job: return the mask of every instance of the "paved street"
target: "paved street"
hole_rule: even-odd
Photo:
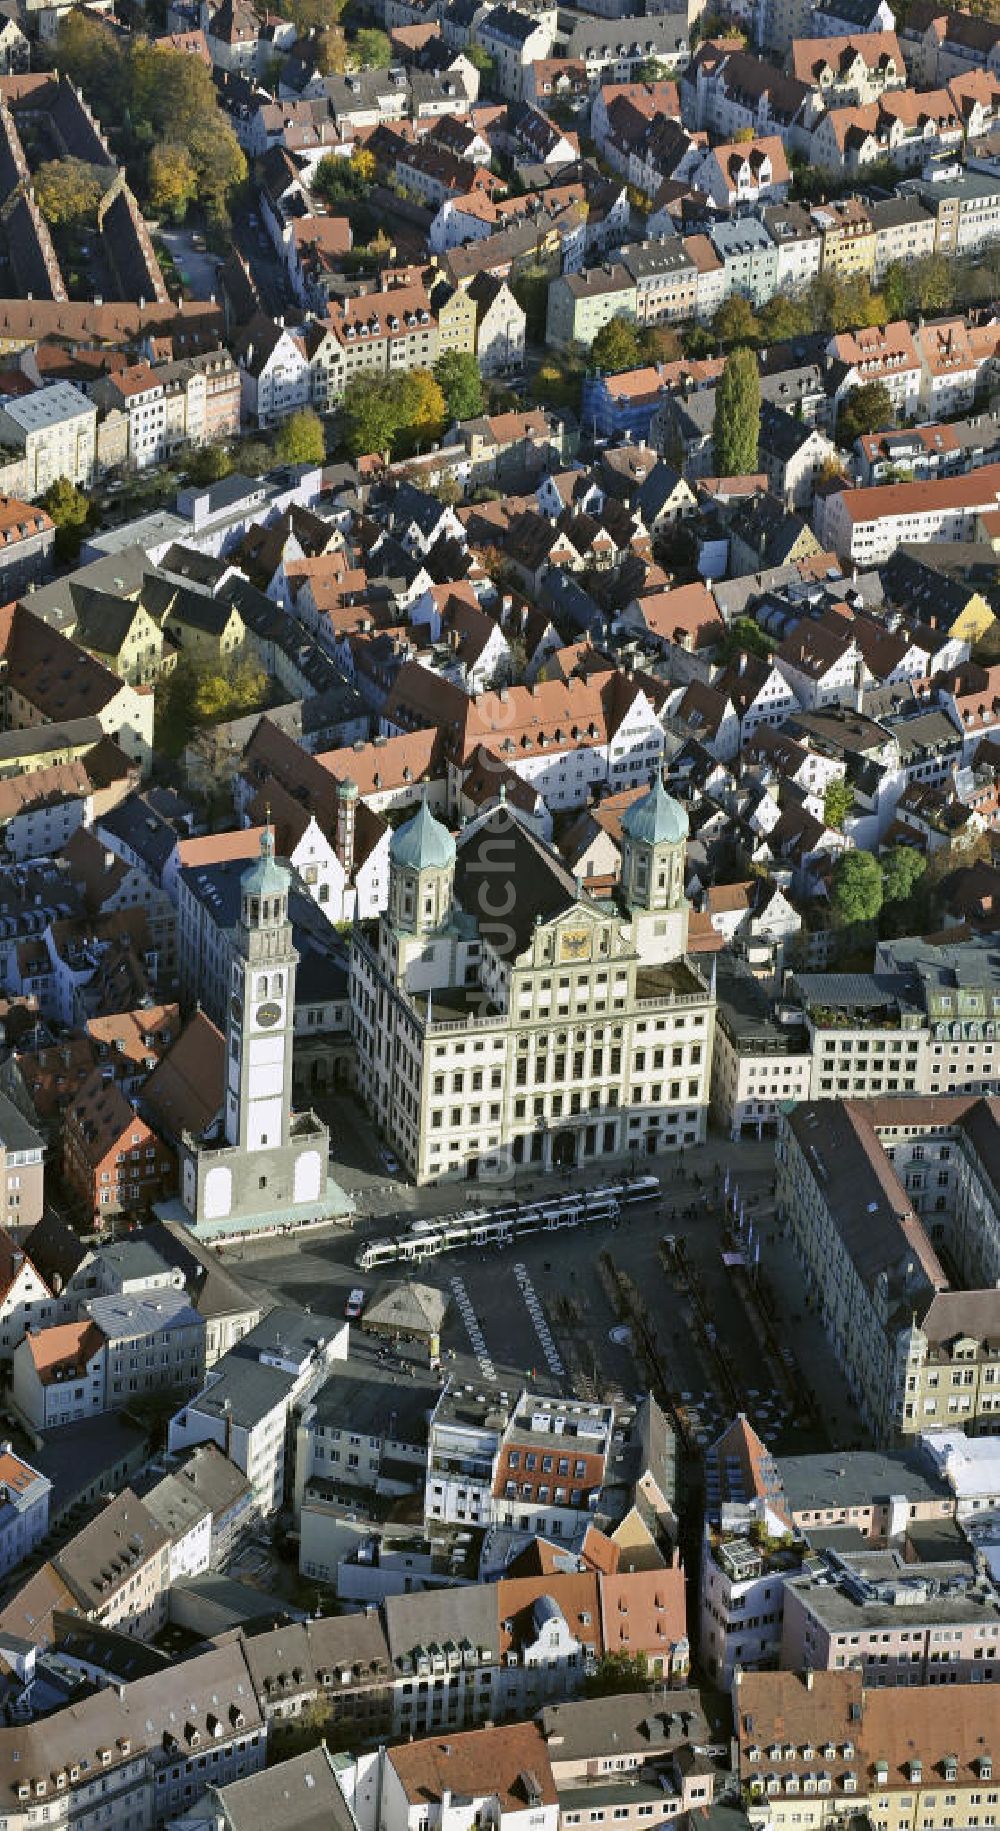
[[[216,257],[193,246],[191,232],[180,229],[160,228],[160,238],[167,247],[177,267],[183,274],[191,296],[197,299],[207,300],[216,294],[218,287],[217,277],[219,264]]]
[[[735,1144],[717,1138],[680,1158],[637,1162],[661,1177],[660,1199],[629,1211],[618,1224],[525,1238],[504,1252],[447,1254],[398,1275],[432,1284],[447,1294],[451,1304],[443,1336],[446,1368],[481,1387],[485,1381],[501,1387],[519,1378],[602,1396],[633,1396],[643,1385],[599,1261],[604,1252],[633,1283],[655,1331],[664,1378],[695,1439],[705,1446],[741,1404],[773,1447],[788,1452],[858,1441],[859,1429],[842,1378],[803,1296],[794,1260],[773,1219],[773,1142]],[[339,1318],[349,1290],[358,1285],[371,1294],[396,1276],[390,1266],[365,1275],[355,1265],[363,1241],[406,1227],[415,1214],[430,1216],[511,1198],[512,1188],[461,1184],[417,1191],[378,1172],[377,1140],[352,1101],[329,1102],[336,1154],[351,1159],[330,1169],[357,1196],[360,1220],[350,1233],[338,1229],[291,1247],[284,1241],[252,1243],[226,1252],[226,1259],[272,1298],[283,1295]],[[797,1366],[766,1355],[734,1272],[723,1260],[723,1181],[726,1167],[740,1190],[761,1246],[758,1275],[774,1287],[783,1340],[793,1348]],[[631,1171],[627,1162],[581,1173],[518,1180],[517,1197],[613,1180]],[[686,1274],[674,1277],[660,1256],[664,1235],[681,1242]],[[692,1281],[711,1320],[711,1340],[693,1326]],[[830,1433],[809,1417],[804,1379],[802,1367]]]

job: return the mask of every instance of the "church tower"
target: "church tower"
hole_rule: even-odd
[[[684,891],[689,821],[683,806],[665,790],[659,768],[648,793],[629,807],[622,819],[621,890],[632,917],[641,955],[647,959],[671,960],[685,954],[687,946],[689,907]]]
[[[269,821],[261,835],[260,856],[242,875],[239,925],[231,972],[231,994],[227,1025],[227,1070],[225,1132],[227,1142],[249,1153],[288,1145],[290,1134],[295,975],[298,957],[294,947],[288,909],[290,873],[274,859],[274,833]]]
[[[402,934],[419,937],[429,935],[445,927],[452,915],[456,853],[455,841],[445,826],[437,820],[423,800],[417,813],[396,831],[390,846],[389,918],[394,928]]]

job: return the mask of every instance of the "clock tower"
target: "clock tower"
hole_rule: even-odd
[[[227,1143],[251,1154],[287,1146],[290,1140],[295,973],[298,961],[288,911],[290,873],[275,861],[273,832],[269,821],[262,833],[259,859],[242,875],[240,887],[240,917],[231,968],[230,1001],[227,1022],[227,1060],[224,1126]]]

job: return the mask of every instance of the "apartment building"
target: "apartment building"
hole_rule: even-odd
[[[563,348],[576,344],[589,348],[598,332],[615,317],[624,316],[635,319],[637,311],[637,290],[634,278],[626,266],[610,262],[582,273],[565,273],[551,281],[548,292],[546,328],[546,343]]]
[[[905,180],[906,189],[919,198],[934,218],[936,229],[935,251],[948,255],[972,255],[1000,237],[1000,178],[950,163],[945,170],[931,179]]]
[[[821,271],[823,236],[809,213],[801,204],[767,204],[761,212],[761,219],[778,251],[775,275],[777,291],[803,291]]]
[[[23,456],[24,492],[30,501],[43,494],[59,476],[83,488],[89,487],[95,475],[97,440],[97,406],[76,386],[68,382],[55,382],[24,395],[4,398],[0,411],[0,437]]]
[[[512,6],[498,5],[483,12],[473,24],[472,40],[492,58],[496,93],[508,100],[523,100],[526,74],[532,64],[549,56],[553,46],[553,35],[549,17],[521,11]]]
[[[924,1562],[906,1559],[898,1548],[855,1553],[826,1550],[809,1570],[788,1580],[784,1589],[780,1665],[788,1671],[832,1671],[860,1665],[865,1687],[993,1683],[1000,1660],[1000,1597],[967,1560]]]
[[[211,1570],[222,1571],[245,1536],[259,1520],[248,1480],[215,1444],[207,1443],[199,1445],[175,1468],[144,1494],[144,1506],[170,1536],[170,1583]]]
[[[772,1136],[777,1130],[778,1114],[784,1104],[809,1097],[812,1078],[812,1053],[804,1024],[777,1020],[773,1013],[773,1002],[748,966],[724,952],[718,956],[716,986],[718,1003],[711,1075],[712,1113],[733,1139]]]
[[[220,436],[220,427],[232,428],[233,382],[237,374],[230,359],[224,366],[216,355],[213,368],[206,362],[137,363],[116,372],[93,385],[92,397],[105,411],[121,413],[127,422],[127,461],[130,468],[137,471],[164,462],[183,445],[200,445],[206,442],[208,418],[207,404],[210,379],[213,385],[213,436]]]
[[[929,421],[943,420],[960,412],[970,410],[974,404],[980,372],[987,364],[991,351],[977,347],[963,318],[950,318],[919,326],[915,338],[922,369],[921,398],[922,413]]]
[[[424,1511],[426,1520],[503,1527],[524,1533],[574,1541],[594,1517],[599,1506],[615,1424],[613,1407],[547,1398],[524,1391],[511,1403],[484,1401],[453,1381],[441,1394],[431,1416],[428,1434]]]
[[[168,1428],[168,1447],[172,1452],[210,1441],[216,1443],[250,1482],[254,1503],[265,1516],[275,1512],[285,1500],[289,1422],[293,1407],[310,1399],[322,1384],[330,1361],[347,1357],[348,1325],[319,1315],[302,1314],[277,1307],[216,1362],[203,1389],[174,1415]]]
[[[957,1422],[970,1431],[989,1430],[1000,1405],[1000,1366],[995,1345],[1000,1309],[997,1289],[979,1284],[980,1268],[989,1264],[998,1195],[982,1168],[985,1138],[995,1135],[997,1119],[993,1099],[956,1102],[932,1096],[918,1100],[813,1100],[780,1117],[778,1150],[777,1213],[786,1222],[819,1317],[875,1441],[884,1445]],[[927,1221],[963,1253],[962,1273],[975,1288],[953,1288],[941,1264],[927,1226],[915,1207],[930,1172],[934,1208]],[[957,1121],[955,1159],[944,1158],[940,1172],[909,1154],[939,1127]],[[989,1219],[983,1222],[977,1201],[989,1197]]]
[[[1000,499],[1000,465],[990,464],[964,475],[850,490],[835,490],[816,499],[816,534],[826,547],[856,564],[870,566],[885,563],[901,544],[973,540],[978,515],[995,511]]]
[[[169,1536],[128,1486],[114,1496],[53,1558],[51,1567],[70,1594],[77,1610],[87,1619],[146,1638],[155,1634],[165,1623],[169,1576]]]
[[[795,78],[817,86],[826,109],[850,104],[862,106],[875,101],[888,89],[905,88],[908,82],[906,67],[896,34],[890,31],[833,37],[803,37],[794,39],[791,46],[790,69]]]
[[[635,317],[640,324],[647,325],[686,321],[696,314],[698,288],[698,269],[681,238],[674,236],[655,243],[632,245],[621,251],[622,264],[635,282]]]
[[[838,381],[835,400],[838,409],[854,388],[877,381],[886,387],[895,411],[901,416],[911,415],[917,410],[923,376],[921,358],[908,324],[903,320],[881,326],[867,327],[833,336],[828,346],[828,355],[843,366],[842,378]]]
[[[756,307],[763,306],[776,290],[778,267],[778,248],[762,221],[752,216],[741,217],[712,223],[708,232],[710,242],[724,269],[726,294],[737,293],[746,298]]]
[[[695,1813],[710,1807],[729,1772],[729,1757],[709,1724],[699,1692],[681,1689],[654,1697],[652,1712],[648,1693],[628,1693],[612,1698],[572,1700],[544,1707],[537,1717],[560,1800],[561,1824],[573,1828],[602,1821],[590,1818],[602,1797],[616,1822],[633,1831],[650,1820],[668,1823],[683,1813]]]
[[[356,933],[352,953],[351,1008],[362,1096],[419,1183],[463,1176],[509,1163],[580,1164],[630,1148],[649,1153],[699,1141],[705,1132],[715,1004],[707,982],[686,955],[688,906],[683,894],[685,816],[656,777],[655,787],[625,814],[621,901],[604,904],[586,898],[557,857],[503,804],[466,828],[460,846],[426,808],[397,831],[392,842],[389,909],[374,932]],[[500,865],[510,889],[502,922],[489,913],[496,886],[484,884]]]
[[[946,1480],[910,1449],[901,1452],[841,1451],[835,1464],[822,1454],[776,1458],[741,1412],[705,1454],[706,1515],[702,1546],[699,1641],[706,1671],[728,1689],[739,1672],[781,1664],[786,1601],[791,1587],[825,1579],[828,1588],[834,1584],[847,1528],[873,1549],[904,1557],[909,1553],[908,1534],[955,1518],[956,1504]],[[903,1588],[900,1603],[920,1598]],[[855,1600],[862,1587],[851,1577]]]
[[[739,1765],[751,1826],[790,1831],[793,1825],[814,1831],[862,1811],[880,1831],[902,1831],[916,1823],[932,1831],[945,1831],[947,1818],[964,1825],[1000,1803],[993,1777],[993,1750],[998,1729],[996,1687],[987,1684],[866,1688],[860,1672],[775,1672],[743,1674],[735,1697]]]
[[[935,218],[918,195],[895,195],[873,201],[868,208],[875,232],[875,253],[873,279],[876,286],[883,280],[889,268],[895,263],[907,264],[924,258],[934,252],[936,239]]]
[[[105,1340],[99,1329],[89,1319],[56,1325],[26,1335],[13,1351],[11,1397],[15,1409],[29,1427],[40,1432],[101,1414],[106,1408],[106,1375]]]
[[[0,1093],[0,1359],[7,1339],[4,1330],[19,1300],[12,1289],[20,1273],[29,1282],[31,1269],[25,1267],[15,1250],[5,1261],[3,1227],[16,1228],[20,1235],[41,1220],[44,1207],[44,1174],[45,1144],[41,1136],[6,1095]]]
[[[8,1442],[0,1445],[0,1572],[4,1577],[27,1558],[48,1533],[50,1500],[52,1489],[52,1481],[14,1453]]]
[[[62,1165],[65,1182],[85,1210],[91,1225],[102,1229],[117,1217],[146,1218],[154,1201],[168,1192],[176,1183],[177,1169],[175,1156],[125,1096],[120,1087],[97,1067],[75,1096],[64,1115]]]
[[[681,1566],[632,1572],[619,1569],[616,1549],[611,1570],[599,1570],[580,1558],[570,1570],[552,1569],[541,1575],[503,1577],[497,1581],[388,1597],[382,1608],[393,1673],[392,1719],[395,1738],[527,1716],[543,1706],[576,1695],[605,1654],[625,1652],[645,1662],[650,1677],[670,1687],[686,1683],[690,1665]]]
[[[446,1823],[454,1831],[474,1831],[486,1821],[497,1831],[558,1831],[560,1820],[559,1804],[542,1731],[534,1722],[503,1725],[465,1733],[444,1742],[437,1736],[381,1751],[380,1824],[384,1831],[442,1831]]]
[[[118,1294],[89,1299],[78,1321],[32,1329],[15,1348],[12,1359],[12,1393],[19,1413],[32,1429],[42,1431],[56,1424],[81,1418],[119,1410],[140,1396],[196,1389],[204,1373],[204,1324],[183,1291],[171,1289],[133,1295]]]

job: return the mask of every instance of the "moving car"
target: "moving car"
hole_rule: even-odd
[[[365,1298],[365,1291],[359,1287],[351,1290],[345,1305],[344,1315],[347,1319],[356,1320],[361,1316],[363,1310]]]

